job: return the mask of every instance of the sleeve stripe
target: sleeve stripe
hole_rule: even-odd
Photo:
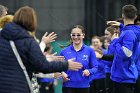
[[[132,51],[127,48],[123,46],[122,46],[124,54],[128,57],[131,57],[132,55]]]

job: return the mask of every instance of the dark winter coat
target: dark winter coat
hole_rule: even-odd
[[[3,29],[0,34],[0,93],[29,93],[29,90],[28,85],[22,70],[18,63],[18,62],[14,54],[10,45],[9,40],[13,40],[21,57],[23,62],[27,69],[27,72],[31,78],[32,72],[42,72],[47,73],[57,71],[63,71],[68,69],[68,63],[66,62],[48,62],[45,57],[42,53],[38,44],[34,39],[34,38],[30,36],[24,27],[21,26],[16,24],[17,23],[8,23]]]

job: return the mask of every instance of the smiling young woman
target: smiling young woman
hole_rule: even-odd
[[[97,68],[98,68],[97,62],[94,50],[88,46],[87,46],[83,43],[84,35],[85,37],[84,28],[82,26],[78,25],[77,25],[73,27],[71,31],[71,35],[70,33],[72,44],[67,47],[66,48],[62,50],[60,55],[65,57],[66,60],[70,60],[73,59],[75,61],[79,62],[83,65],[82,69],[81,69],[77,71],[72,71],[70,70],[63,72],[63,81],[64,79],[63,88],[63,93],[88,93],[89,91],[89,85],[90,87],[89,83],[92,75],[97,72]]]

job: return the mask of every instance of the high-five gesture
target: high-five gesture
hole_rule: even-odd
[[[68,69],[77,71],[82,68],[82,64],[74,61],[74,59],[69,59],[68,62]]]
[[[48,32],[46,32],[42,38],[41,42],[45,43],[45,44],[49,43],[54,42],[57,37],[57,36],[58,35],[53,32],[52,31],[49,35]]]

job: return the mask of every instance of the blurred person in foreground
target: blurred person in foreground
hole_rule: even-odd
[[[40,85],[40,93],[54,93],[54,88],[53,87],[55,86],[53,86],[55,82],[56,84],[57,80],[56,79],[60,77],[61,77],[61,73],[57,72],[57,73],[44,74],[42,73],[36,74],[38,78],[38,81]],[[44,55],[45,55],[48,61],[51,61],[52,57],[55,57],[51,55],[55,55],[53,54],[52,53],[52,48],[53,48],[49,43],[45,45],[47,46],[46,47],[44,51]],[[64,60],[62,56],[61,60]],[[58,60],[61,58],[57,59]]]
[[[30,93],[29,87],[26,80],[25,76],[14,54],[9,41],[12,40],[14,41],[18,51],[24,64],[26,68],[30,78],[32,77],[32,73],[35,72],[41,72],[45,73],[56,72],[64,71],[69,69],[73,70],[77,70],[81,68],[82,66],[81,64],[77,62],[73,62],[72,60],[68,60],[67,62],[48,62],[42,52],[38,44],[34,38],[27,32],[35,32],[36,30],[37,25],[36,14],[33,8],[26,6],[19,9],[18,9],[14,16],[13,21],[13,22],[6,24],[2,30],[0,34],[0,45],[1,43],[0,50],[0,93]]]

